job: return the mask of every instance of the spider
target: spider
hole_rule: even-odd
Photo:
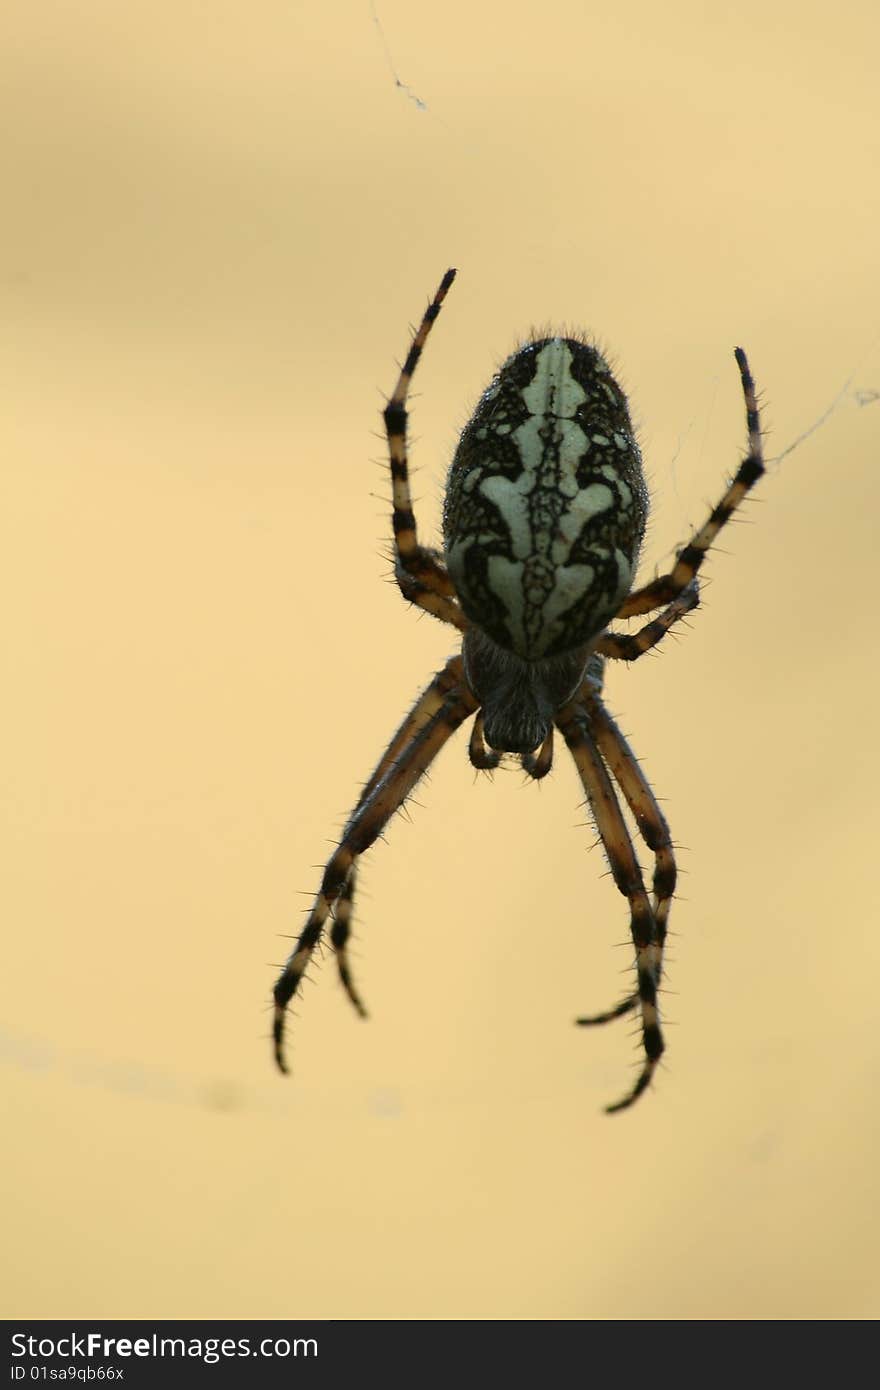
[[[390,459],[396,580],[404,598],[461,632],[461,648],[424,689],[378,761],[325,868],[315,903],[274,988],[275,1061],[283,1072],[285,1012],[328,925],[343,987],[360,1015],[367,1013],[352,977],[348,947],[358,864],[455,730],[473,717],[468,756],[477,769],[497,768],[504,753],[516,753],[530,778],[541,779],[552,769],[554,728],[559,731],[577,768],[617,888],[628,901],[636,971],[636,987],[610,1010],[576,1020],[592,1026],[639,1011],[644,1058],[634,1084],[607,1112],[626,1110],[647,1089],[664,1050],[657,1001],[676,870],[669,828],[639,763],[601,698],[605,660],[635,661],[660,643],[668,631],[699,603],[698,575],[706,553],[764,471],[756,389],[742,348],[734,350],[746,406],[748,451],[719,503],[677,556],[671,570],[640,588],[633,587],[648,511],[648,498],[626,398],[601,353],[581,337],[544,337],[523,343],[500,367],[464,428],[450,468],[444,503],[442,554],[419,544],[408,479],[406,406],[414,371],[456,272],[449,269],[424,314],[383,415]],[[618,798],[620,792],[654,861],[653,892],[649,898]],[[657,616],[631,635],[609,630],[608,623],[656,612]]]

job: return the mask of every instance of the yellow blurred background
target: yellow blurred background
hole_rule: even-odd
[[[5,992],[0,1033],[7,1182],[4,1315],[79,1317],[617,1318],[872,1317],[878,1312],[877,784],[878,257],[880,124],[877,5],[793,3],[447,4],[88,0],[47,7],[13,0],[5,20],[2,371]],[[415,486],[424,537],[437,536],[443,480],[457,432],[497,363],[533,324],[582,326],[612,352],[632,399],[655,501],[642,570],[650,578],[715,501],[746,440],[733,345],[745,345],[762,393],[770,459],[837,406],[767,477],[709,567],[704,605],[685,634],[605,684],[683,846],[666,1014],[669,1053],[656,1087],[630,1114],[600,1114],[631,1080],[639,1051],[627,1023],[587,1034],[572,1018],[612,1003],[628,978],[627,911],[595,849],[570,760],[539,787],[513,769],[475,778],[460,734],[366,864],[354,955],[371,1022],[355,1018],[325,957],[297,1007],[292,1080],[274,1074],[267,1041],[269,988],[350,805],[403,710],[452,648],[447,630],[407,610],[388,578],[388,489],[377,415],[425,302],[448,264],[460,271],[420,369],[413,415]]]

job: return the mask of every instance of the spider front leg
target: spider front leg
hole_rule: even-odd
[[[663,956],[670,910],[677,879],[677,871],[669,827],[634,753],[620,729],[591,689],[584,687],[579,693],[589,712],[591,728],[599,751],[610,769],[632,812],[643,840],[654,855],[653,896],[652,906],[656,927],[655,975],[658,986],[662,977]],[[587,1026],[602,1024],[623,1016],[639,1006],[639,994],[636,990],[607,1012],[578,1018],[578,1025]]]
[[[390,457],[393,508],[392,517],[395,545],[395,572],[398,584],[405,597],[440,619],[464,630],[468,624],[456,599],[454,587],[445,566],[437,554],[419,544],[409,484],[407,445],[407,401],[412,379],[427,338],[456,273],[453,268],[446,272],[417,330],[395,386],[383,413]]]
[[[274,988],[274,1012],[273,1035],[276,1061],[282,1072],[287,1070],[284,1054],[284,1028],[286,1009],[297,989],[314,951],[322,937],[327,919],[345,887],[358,857],[372,845],[451,735],[478,705],[465,686],[453,686],[431,718],[408,740],[370,793],[359,802],[346,827],[341,841],[325,868],[320,889],[306,923]]]
[[[615,883],[630,905],[630,927],[636,954],[637,993],[642,1019],[642,1036],[645,1060],[634,1086],[622,1099],[606,1108],[609,1114],[628,1108],[648,1087],[664,1049],[657,1002],[659,942],[656,922],[629,834],[608,773],[596,743],[590,712],[586,705],[573,701],[557,714],[556,723],[566,742],[579,772]]]
[[[460,655],[452,658],[422,693],[399,727],[364,787],[353,814],[357,813],[410,742],[438,711],[449,694],[464,683],[462,659]],[[336,955],[337,965],[342,985],[355,1008],[362,1017],[367,1017],[367,1011],[353,980],[347,950],[350,934],[357,878],[357,864],[353,863],[334,907],[330,938]]]
[[[749,451],[720,502],[712,511],[707,521],[678,554],[675,565],[671,571],[629,595],[618,611],[617,618],[628,618],[649,612],[676,599],[683,589],[695,579],[708,551],[722,529],[740,506],[748,493],[765,471],[762,449],[760,419],[754,381],[750,372],[745,352],[737,347],[734,353],[739,369],[746,410]]]

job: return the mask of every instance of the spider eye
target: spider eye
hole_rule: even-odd
[[[542,718],[536,707],[521,702],[493,707],[492,703],[484,706],[484,733],[487,744],[496,751],[522,754],[533,752],[543,744],[550,730],[550,720]]]

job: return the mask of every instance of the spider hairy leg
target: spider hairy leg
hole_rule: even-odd
[[[353,814],[357,813],[413,738],[441,708],[445,699],[463,680],[463,664],[460,656],[451,659],[418,698],[400,725],[364,787]],[[350,936],[357,877],[357,866],[354,862],[334,908],[330,939],[335,952],[338,970],[343,987],[356,1010],[363,1017],[367,1017],[367,1010],[353,980],[347,948]]]
[[[369,1014],[354,981],[351,969],[348,950],[354,901],[357,883],[357,865],[353,863],[333,910],[333,921],[330,933],[330,939],[335,954],[340,981],[349,999],[359,1016],[366,1019]]]
[[[273,1034],[276,1061],[281,1071],[287,1070],[284,1054],[284,1025],[287,1006],[294,995],[324,931],[329,914],[343,892],[357,858],[374,843],[451,735],[476,707],[476,703],[467,689],[456,687],[447,695],[439,709],[414,736],[372,791],[357,807],[346,826],[341,842],[325,868],[320,889],[305,925],[274,988],[274,1011]]]
[[[663,954],[668,928],[669,915],[676,884],[677,870],[668,824],[632,749],[616,723],[587,687],[579,693],[589,710],[592,730],[599,750],[624,796],[636,821],[642,839],[654,855],[653,895],[652,908],[656,925],[655,976],[658,986],[662,978]],[[584,1026],[602,1024],[623,1016],[638,1007],[639,997],[637,990],[604,1013],[577,1018],[577,1024]]]
[[[658,618],[642,627],[638,632],[630,635],[606,631],[596,644],[596,651],[608,658],[632,662],[658,645],[675,623],[699,606],[699,582],[694,578],[682,591],[678,597],[668,604]]]
[[[737,347],[734,354],[739,369],[746,410],[748,438],[748,452],[723,497],[711,513],[707,521],[678,554],[675,565],[671,571],[629,595],[618,610],[617,618],[626,618],[649,612],[674,600],[697,575],[708,552],[720,532],[740,506],[748,493],[765,472],[762,450],[760,416],[754,382],[744,349]]]
[[[657,958],[658,936],[656,923],[630,837],[607,769],[595,741],[590,712],[584,704],[574,701],[558,712],[556,720],[579,772],[616,886],[630,904],[630,928],[636,954],[637,990],[642,1022],[642,1038],[645,1060],[634,1086],[620,1101],[606,1107],[606,1113],[615,1113],[631,1106],[648,1087],[664,1049],[657,1003]]]
[[[408,414],[406,406],[412,379],[429,334],[456,274],[451,268],[445,274],[416,331],[396,384],[384,410],[383,417],[388,443],[392,483],[392,522],[395,550],[395,576],[404,596],[436,617],[463,630],[468,626],[455,594],[455,590],[445,566],[436,553],[419,544],[409,482],[407,435]]]
[[[399,590],[405,599],[440,620],[454,626],[461,632],[467,631],[468,622],[464,613],[455,600],[440,593],[423,579],[406,572],[398,559],[395,563],[395,577]],[[432,557],[434,553],[422,549],[422,557]],[[438,567],[443,562],[436,560]]]

